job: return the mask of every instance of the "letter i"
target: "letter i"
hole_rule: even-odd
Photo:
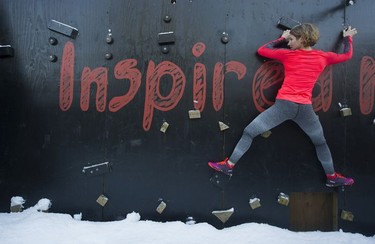
[[[194,108],[202,112],[204,109],[206,97],[206,68],[204,64],[200,63],[196,63],[194,66],[193,77],[193,94]],[[201,56],[204,52],[206,47],[204,43],[200,42],[198,42],[193,46],[192,50],[192,54],[197,58]]]

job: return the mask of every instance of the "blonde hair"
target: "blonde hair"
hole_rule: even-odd
[[[314,46],[317,42],[318,41],[320,36],[318,28],[314,25],[309,23],[303,23],[303,24],[296,26],[291,29],[290,34],[294,36],[298,39],[302,38],[302,42],[306,47],[309,46]]]

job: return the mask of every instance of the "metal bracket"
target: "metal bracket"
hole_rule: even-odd
[[[14,49],[10,46],[12,45],[0,45],[0,57],[13,57],[14,55]]]
[[[277,25],[278,27],[285,30],[287,29],[291,29],[296,26],[301,25],[301,23],[299,21],[292,19],[288,17],[282,17],[278,20]]]
[[[51,30],[59,33],[70,37],[74,39],[75,39],[78,34],[78,29],[74,27],[68,25],[57,21],[52,19],[53,20],[50,20],[48,24],[48,28]]]
[[[175,41],[175,36],[173,31],[168,31],[170,32],[164,32],[158,33],[158,43],[161,44],[167,44],[174,43]]]
[[[112,167],[111,163],[107,162],[103,163],[97,164],[94,165],[88,166],[83,167],[82,171],[85,175],[90,176],[95,176],[100,175],[111,172],[112,171]]]

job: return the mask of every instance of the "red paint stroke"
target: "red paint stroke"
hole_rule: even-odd
[[[259,68],[254,76],[253,83],[253,99],[256,109],[260,112],[262,112],[272,105],[274,104],[274,99],[278,90],[281,86],[284,78],[284,68],[282,63],[273,60],[265,63]],[[313,108],[314,106],[314,111],[322,110],[326,112],[331,105],[332,99],[332,66],[328,66],[322,73],[319,77],[315,85],[314,90],[318,91],[316,96],[312,98]]]
[[[99,113],[105,111],[107,98],[108,72],[107,68],[103,67],[99,67],[93,70],[87,67],[84,67],[81,77],[81,99],[80,106],[83,111],[87,111],[89,107],[90,93],[91,84],[95,83],[97,85],[96,100],[96,108]]]
[[[116,79],[125,79],[129,80],[130,84],[128,92],[124,95],[112,98],[109,104],[109,110],[112,112],[116,112],[129,103],[135,96],[139,89],[141,85],[141,81],[142,75],[139,69],[135,68],[137,65],[137,60],[133,59],[127,59],[117,63],[114,69],[114,74]]]
[[[246,66],[243,64],[239,62],[235,61],[229,61],[231,62],[227,62],[224,66],[223,64],[219,62],[215,64],[213,78],[213,91],[212,100],[215,111],[219,111],[222,107],[224,99],[224,80],[225,74],[233,72],[233,73],[237,74],[237,79],[239,80],[243,79],[246,73]],[[225,67],[225,71],[224,73],[224,69]]]
[[[284,68],[281,62],[275,61],[268,61],[263,64],[257,71],[254,76],[253,81],[252,93],[254,105],[259,112],[262,112],[272,105],[274,103],[274,99],[277,91],[281,86],[282,82],[284,78]],[[273,94],[271,96],[267,96],[268,92]],[[273,97],[270,99],[266,98],[268,97]]]
[[[366,56],[364,56],[361,61],[360,72],[360,84],[359,97],[360,109],[362,114],[367,115],[371,113],[373,109],[374,104],[375,90],[375,61],[372,57]]]
[[[59,102],[59,106],[62,111],[67,111],[71,107],[73,100],[74,77],[74,53],[75,55],[74,45],[72,42],[68,41],[65,45],[63,50],[61,67],[60,76],[60,83]]]
[[[200,57],[204,52],[206,48],[206,46],[203,42],[199,42],[195,44],[192,49],[192,54],[196,57]]]
[[[193,93],[194,107],[196,110],[200,110],[201,113],[204,109],[206,97],[206,69],[205,65],[204,65],[200,63],[196,63],[194,66],[193,81]]]
[[[186,82],[185,76],[182,70],[175,64],[169,61],[164,61],[156,66],[154,62],[150,61],[148,66],[146,78],[145,105],[144,110],[143,123],[143,127],[146,132],[150,129],[153,117],[154,109],[157,109],[161,111],[168,111],[174,108],[178,103],[183,95]],[[172,86],[170,92],[167,96],[163,96],[160,92],[160,87],[161,79],[164,75],[168,75],[172,77]]]
[[[216,111],[219,111],[221,108],[223,103],[224,95],[224,73],[223,69],[224,65],[221,63],[219,62],[215,64],[213,76],[213,91],[212,98],[213,106]]]
[[[332,89],[333,91],[332,84],[333,77],[332,74],[332,66],[330,65],[329,67],[328,65],[320,75],[315,85],[314,90],[315,92],[318,88],[320,90],[319,91],[317,95],[312,98],[313,108],[314,106],[314,111],[318,111],[322,109],[325,112],[327,112],[331,105],[332,101]]]
[[[193,94],[194,108],[198,111],[203,112],[205,106],[207,85],[207,78],[206,67],[204,64],[200,63],[196,63],[194,66],[193,77]],[[200,42],[198,42],[193,46],[192,50],[192,54],[197,58],[201,56],[204,52],[206,47],[204,43]]]

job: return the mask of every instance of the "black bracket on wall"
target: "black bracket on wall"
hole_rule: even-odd
[[[296,26],[301,25],[301,22],[298,21],[290,18],[288,17],[282,17],[278,20],[277,25],[278,27],[284,30],[291,29]]]
[[[102,163],[88,166],[83,167],[82,171],[85,175],[89,176],[93,176],[102,175],[108,173],[109,173],[112,171],[112,167],[111,163],[107,162],[104,162],[106,163]]]
[[[10,46],[12,45],[0,45],[0,57],[13,57],[14,55],[14,49]]]
[[[174,44],[176,39],[174,31],[164,31],[166,32],[162,32],[158,33],[158,43],[161,47],[161,52],[164,54],[168,54],[170,50],[170,44]],[[162,8],[168,13],[165,13],[163,18],[162,25],[167,25],[169,26],[164,28],[168,30],[174,29],[173,28],[174,24],[171,25],[172,19],[172,17],[169,12],[172,11],[169,7],[169,5],[168,4],[167,8]],[[176,1],[171,1],[172,5],[176,4]]]
[[[169,46],[166,44],[173,44],[175,41],[175,35],[173,31],[168,31],[170,32],[164,32],[158,33],[158,41],[159,45],[162,45],[161,49],[162,53],[167,54],[169,51]]]
[[[74,39],[75,39],[78,34],[78,29],[74,27],[68,25],[57,21],[52,19],[52,20],[49,21],[48,26],[49,29],[56,32],[70,37]]]
[[[175,41],[175,35],[173,31],[168,31],[170,32],[164,32],[158,33],[158,43],[161,44],[167,44],[174,43]]]

